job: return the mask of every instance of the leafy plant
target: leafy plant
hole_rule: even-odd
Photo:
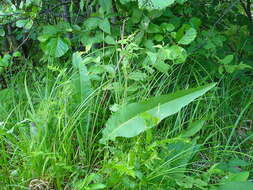
[[[178,190],[193,189],[211,190],[228,189],[252,189],[252,109],[253,89],[252,77],[253,43],[252,0],[223,1],[219,0],[194,1],[180,0],[98,0],[94,1],[56,0],[45,1],[39,0],[2,0],[0,4],[0,165],[0,189],[85,189],[89,190],[102,189],[147,189],[151,190],[164,189]],[[214,87],[217,82],[217,86],[211,94],[203,95]],[[189,89],[191,85],[199,88]],[[201,96],[201,100],[193,101]]]
[[[162,120],[167,117],[176,113],[191,102],[197,98],[202,95],[215,86],[215,84],[205,86],[201,87],[178,92],[174,94],[168,95],[159,96],[143,102],[130,104],[124,107],[113,115],[107,122],[106,127],[103,131],[103,137],[100,142],[105,144],[109,140],[115,140],[115,137],[121,136],[122,137],[133,137],[148,129],[149,129],[156,125]]]

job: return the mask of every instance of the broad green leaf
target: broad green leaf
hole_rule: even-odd
[[[27,20],[19,20],[16,22],[16,26],[20,28],[23,28],[26,24],[28,22],[28,18]]]
[[[48,35],[42,35],[37,38],[40,42],[45,42],[52,36]]]
[[[246,172],[239,172],[233,173],[229,173],[229,175],[225,176],[221,181],[221,183],[236,182],[242,182],[247,181],[249,176],[249,172],[245,171]]]
[[[73,30],[70,24],[66,22],[60,22],[57,24],[57,28],[61,33],[72,32]]]
[[[196,29],[198,29],[201,25],[201,19],[197,18],[198,17],[195,17],[191,18],[189,22],[190,22],[191,26],[195,28]]]
[[[159,10],[164,9],[169,6],[173,4],[176,1],[174,0],[138,0],[139,7],[142,8],[148,9],[151,10]]]
[[[158,60],[154,66],[157,70],[161,72],[166,73],[171,69],[171,67],[168,63],[167,65],[163,60],[159,60],[158,58]]]
[[[51,36],[49,37],[56,35],[59,31],[57,27],[52,25],[46,25],[48,26],[43,26],[43,29],[42,34],[47,36]]]
[[[188,138],[193,136],[202,129],[203,126],[206,120],[201,120],[194,122],[190,124],[189,129],[185,130],[186,131],[181,132],[180,137],[183,138]]]
[[[20,57],[21,55],[22,54],[18,51],[16,51],[13,53],[13,57]]]
[[[106,188],[106,185],[102,184],[90,184],[89,187],[91,190],[95,190],[104,189]]]
[[[206,190],[206,188],[204,187],[208,186],[208,183],[198,178],[190,176],[185,175],[181,175],[176,178],[176,183],[180,186],[187,189],[195,189],[194,187],[198,187],[197,189],[201,189]]]
[[[55,50],[55,57],[60,57],[64,55],[69,49],[69,48],[68,44],[64,42],[61,38],[57,38],[57,39],[54,44],[56,49]]]
[[[4,71],[4,67],[0,66],[0,74]]]
[[[80,0],[79,6],[81,11],[82,13],[84,9],[84,0]]]
[[[176,27],[172,24],[166,23],[162,23],[160,27],[161,27],[161,29],[165,32],[172,32],[175,28]]]
[[[148,52],[147,53],[148,57],[147,58],[152,66],[154,67],[161,72],[165,73],[172,67],[168,64],[164,63],[164,60],[166,60],[166,58],[164,58],[162,48],[158,53]]]
[[[128,77],[130,77],[128,78],[136,81],[144,81],[147,77],[148,76],[144,73],[139,71],[140,72],[137,71],[135,72],[130,73]]]
[[[160,34],[156,34],[154,37],[154,39],[158,42],[159,42],[163,41],[164,37],[164,36]]]
[[[105,11],[108,13],[111,12],[112,8],[112,0],[98,0],[98,1],[100,5],[103,9]]]
[[[249,162],[244,160],[238,159],[233,159],[229,161],[229,165],[232,167],[244,167],[249,166],[252,164]]]
[[[117,112],[110,117],[110,118],[106,123],[106,127],[103,131],[103,136],[100,142],[104,144],[109,140],[115,140],[116,137],[133,137],[158,124],[162,120],[167,117],[176,113],[194,100],[208,91],[216,85],[214,84],[208,84],[210,85],[203,86],[193,89],[183,90],[172,94],[155,97],[143,102],[130,104],[123,107]]]
[[[2,59],[0,56],[0,67],[8,67],[11,63],[11,55],[9,54],[5,54]]]
[[[99,28],[105,32],[109,34],[111,33],[110,24],[108,20],[109,19],[103,19],[102,21],[100,20],[99,24]]]
[[[233,55],[228,55],[223,59],[221,60],[221,64],[225,64],[224,65],[231,63],[233,61],[234,57]]]
[[[24,28],[29,30],[29,28],[30,30],[33,24],[33,20],[29,19],[24,19],[26,20],[19,20],[16,22],[16,26],[20,28]]]
[[[218,190],[252,190],[253,188],[253,183],[251,182],[232,182],[228,183],[219,187]]]
[[[188,28],[190,29],[186,30],[185,34],[183,36],[178,42],[178,43],[183,45],[187,45],[194,41],[197,35],[197,31],[193,28]]]
[[[185,62],[187,58],[187,53],[185,49],[179,46],[175,45],[172,46],[164,49],[164,55],[166,58],[167,59],[173,61],[174,64],[180,64]]]
[[[245,64],[241,62],[238,66],[237,64],[238,70],[250,69],[253,69],[253,67],[249,65]]]
[[[49,40],[43,48],[43,50],[46,54],[50,56],[57,57],[57,58],[62,56],[69,50],[69,46],[68,45],[64,40],[59,37],[57,38],[53,38]]]
[[[72,56],[72,63],[75,69],[76,68],[78,70],[78,74],[74,77],[74,79],[76,90],[79,94],[80,102],[81,102],[90,95],[93,90],[92,91],[92,87],[90,79],[86,66],[85,67],[86,60],[81,57],[82,53],[78,52],[75,52]]]
[[[161,31],[160,27],[158,25],[151,23],[150,23],[147,30],[148,33],[160,33]]]
[[[116,44],[116,42],[112,36],[106,36],[105,41],[106,43],[111,45]]]
[[[237,65],[224,65],[224,68],[226,72],[231,73],[235,72],[237,69]]]
[[[5,36],[5,32],[3,28],[1,26],[0,29],[0,36],[3,37]]]
[[[86,19],[84,23],[85,28],[87,28],[87,30],[91,30],[96,29],[101,21],[98,17],[91,17],[87,19]]]

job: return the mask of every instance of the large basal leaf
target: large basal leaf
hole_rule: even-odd
[[[93,91],[89,75],[87,69],[85,65],[85,61],[82,57],[82,53],[80,52],[75,52],[72,56],[72,63],[74,67],[74,68],[78,70],[78,73],[73,77],[73,81],[75,85],[76,89],[76,91],[80,99],[80,103],[81,102],[87,98],[92,92]]]
[[[163,119],[180,111],[183,107],[187,105],[197,98],[205,93],[215,86],[215,84],[210,84],[205,86],[204,86],[193,89],[183,90],[173,94],[159,96],[143,102],[130,104],[124,107],[114,114],[111,117],[106,123],[106,127],[103,131],[103,136],[99,143],[105,144],[109,140],[115,140],[116,137],[128,137],[128,138],[136,136],[142,132],[158,124]]]
[[[174,3],[175,0],[138,0],[139,7],[142,8],[148,9],[151,10],[159,10],[164,9]]]

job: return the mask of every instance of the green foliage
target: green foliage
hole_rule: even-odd
[[[209,0],[205,1],[169,0],[98,0],[94,1],[52,0],[48,1],[36,0],[2,0],[0,4],[0,166],[0,185],[2,190],[17,189],[74,189],[78,190],[113,189],[183,190],[187,189],[200,190],[252,189],[252,145],[253,85],[252,81],[253,61],[253,26],[251,10],[253,2],[249,0],[233,1]],[[213,87],[215,82],[217,87],[207,94],[202,96]],[[198,88],[188,89],[194,85]]]
[[[233,182],[226,184],[222,186],[219,188],[217,189],[222,190],[237,189],[245,190],[249,190],[253,188],[253,183],[249,182]]]
[[[184,35],[183,36],[178,42],[178,43],[183,45],[187,45],[194,41],[197,35],[197,33],[195,29],[194,28],[190,28],[186,30]]]
[[[138,0],[139,7],[141,8],[145,8],[151,10],[155,10],[164,9],[169,6],[173,4],[175,0]]]
[[[55,38],[52,38],[46,42],[46,43],[41,45],[43,52],[44,50],[45,55],[55,57],[57,58],[63,56],[69,49],[69,47],[66,39],[62,39],[59,37]]]
[[[103,137],[100,142],[105,144],[109,140],[115,140],[115,137],[121,136],[122,137],[133,137],[151,128],[156,125],[165,118],[178,112],[185,106],[214,87],[214,84],[201,87],[178,92],[174,94],[169,95],[165,95],[153,98],[144,102],[130,104],[124,107],[113,115],[106,123],[106,127],[103,131]]]

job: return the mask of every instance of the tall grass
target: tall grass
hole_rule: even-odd
[[[26,189],[33,186],[33,182],[45,187],[50,186],[56,189],[80,189],[89,183],[88,177],[94,172],[106,182],[112,174],[106,172],[109,166],[116,167],[124,167],[117,165],[131,155],[144,154],[140,144],[144,142],[150,144],[157,140],[174,138],[192,122],[200,119],[207,118],[207,122],[195,140],[202,144],[197,155],[191,160],[191,164],[187,168],[189,173],[201,173],[218,161],[234,158],[252,159],[251,152],[248,147],[253,138],[250,130],[253,112],[252,104],[253,98],[253,82],[242,82],[237,78],[225,77],[220,80],[216,90],[196,101],[176,115],[165,120],[155,129],[132,139],[120,139],[120,143],[115,143],[119,148],[106,147],[98,143],[103,128],[106,121],[111,113],[110,108],[114,105],[120,106],[127,102],[143,100],[151,96],[173,92],[177,90],[196,86],[213,80],[204,69],[198,66],[191,66],[181,65],[176,67],[168,74],[154,73],[146,83],[140,83],[139,93],[128,93],[127,88],[129,84],[123,73],[118,80],[123,90],[108,90],[104,87],[109,84],[106,76],[86,99],[79,99],[80,95],[76,89],[73,81],[74,71],[46,69],[34,73],[18,74],[11,81],[8,89],[0,91],[0,177],[0,184],[2,189]],[[172,175],[176,172],[178,168],[168,168],[162,172],[158,168],[148,175],[146,180],[155,183],[153,180],[162,176],[162,180],[170,180]],[[112,189],[126,189],[121,186],[121,182],[116,180],[115,185]],[[146,189],[145,184],[140,183],[137,189]],[[182,155],[178,154],[172,160],[181,159]],[[143,166],[148,167],[144,162],[149,160],[143,160]],[[122,152],[116,152],[121,148]],[[161,166],[168,164],[164,162]]]

